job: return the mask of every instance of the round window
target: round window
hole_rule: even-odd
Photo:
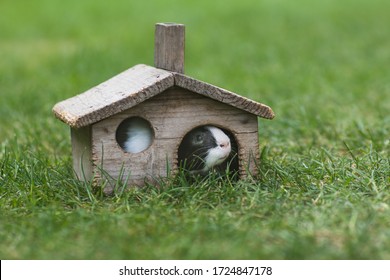
[[[154,137],[154,131],[150,123],[146,120],[140,117],[130,117],[121,122],[116,131],[116,140],[119,145],[125,152],[132,153],[138,153],[143,151],[150,147],[153,141]]]

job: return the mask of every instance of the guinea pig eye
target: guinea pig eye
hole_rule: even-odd
[[[193,144],[202,144],[203,140],[203,134],[201,133],[197,134],[196,134],[193,141]]]

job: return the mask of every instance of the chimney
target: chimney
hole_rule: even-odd
[[[155,42],[154,59],[154,63],[155,67],[171,71],[173,72],[184,73],[185,34],[185,27],[183,24],[169,23],[157,23],[155,27]]]

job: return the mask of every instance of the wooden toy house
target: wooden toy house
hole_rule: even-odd
[[[90,89],[83,93],[58,103],[53,108],[54,115],[71,127],[73,167],[78,177],[83,180],[107,180],[112,183],[118,180],[127,180],[128,185],[143,185],[145,181],[153,181],[178,171],[178,150],[184,136],[194,128],[204,125],[214,125],[228,132],[237,147],[238,163],[238,172],[241,177],[256,173],[256,163],[259,158],[258,117],[272,119],[274,115],[272,108],[229,91],[184,75],[184,26],[179,24],[157,24],[155,42],[155,67],[144,65],[137,65]],[[123,124],[136,119],[148,124],[152,139],[142,151],[126,152],[118,139],[118,130]]]

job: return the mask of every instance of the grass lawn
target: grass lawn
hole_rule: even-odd
[[[390,2],[385,0],[347,1],[272,0],[116,1],[77,0],[61,1],[44,0],[28,1],[1,0],[0,5],[0,214],[0,259],[390,259],[390,53],[389,18]],[[54,118],[50,109],[56,102],[80,93],[138,63],[153,64],[154,26],[155,22],[178,22],[186,24],[186,74],[236,92],[269,105],[275,110],[276,117],[273,121],[260,120],[260,141],[261,159],[259,176],[250,180],[236,182],[208,180],[190,186],[173,178],[160,189],[150,187],[121,192],[111,197],[104,196],[100,190],[92,190],[89,184],[76,181],[72,173],[69,127]]]

